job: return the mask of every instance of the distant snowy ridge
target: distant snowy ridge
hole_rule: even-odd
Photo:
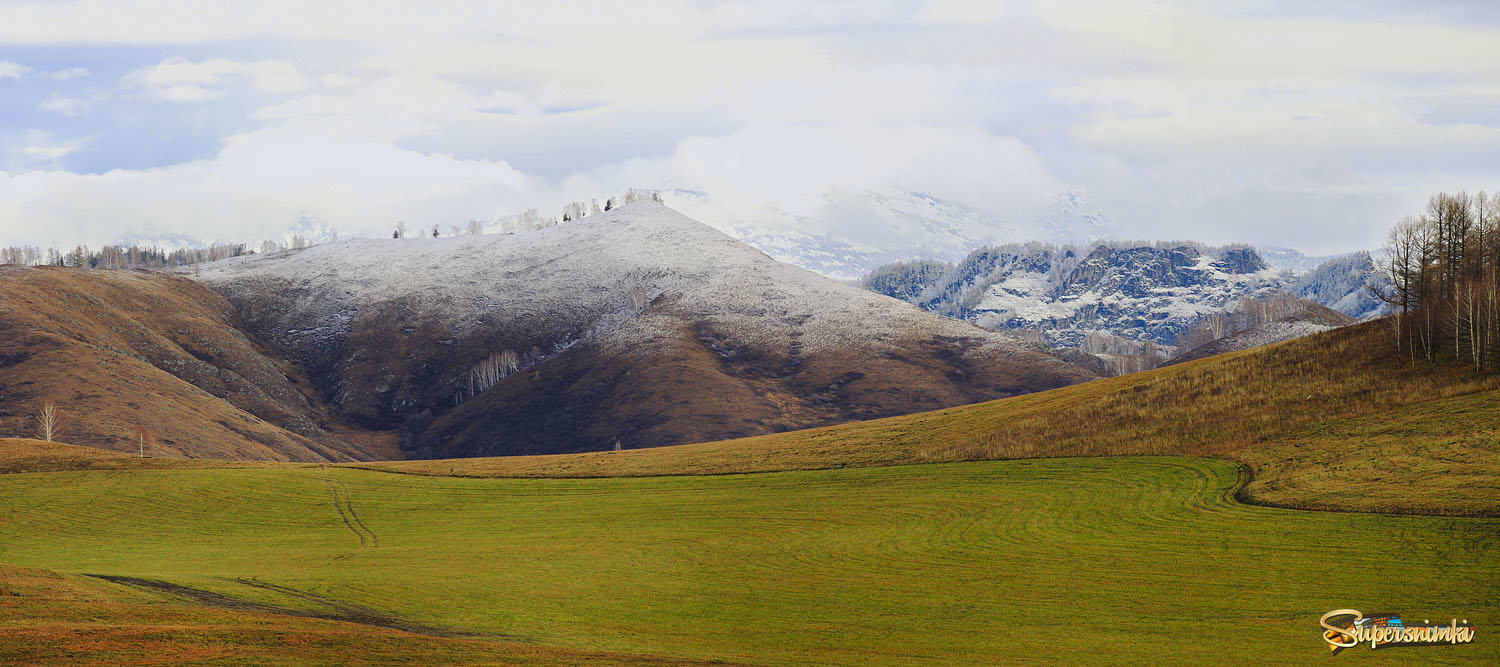
[[[888,266],[870,276],[865,283],[872,290],[901,298],[926,309],[994,329],[1040,329],[1055,346],[1075,347],[1089,332],[1104,332],[1134,340],[1152,340],[1168,346],[1200,316],[1227,310],[1238,297],[1259,295],[1279,288],[1285,283],[1276,270],[1266,266],[1253,249],[1243,246],[1211,247],[1194,244],[1141,245],[1102,243],[1089,249],[1041,244],[998,246],[976,250],[958,264],[915,262]]]
[[[1366,286],[1381,281],[1367,253],[1331,258],[1300,278],[1267,263],[1254,248],[1244,245],[1214,246],[1192,243],[1146,243],[1106,242],[1087,247],[1040,244],[1014,244],[981,248],[955,263],[928,260],[894,263],[880,268],[865,279],[865,287],[934,312],[996,330],[1036,330],[1044,332],[1051,345],[1076,347],[1087,334],[1098,332],[1170,347],[1200,318],[1232,310],[1239,299],[1286,291],[1356,318],[1372,317],[1383,308]]]

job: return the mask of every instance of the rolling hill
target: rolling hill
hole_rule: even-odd
[[[404,453],[419,458],[570,452],[678,444],[768,433],[927,410],[1069,385],[1095,376],[1012,338],[923,312],[912,306],[776,262],[755,249],[651,201],[643,201],[551,228],[507,235],[344,241],[284,254],[236,258],[204,266],[198,279],[224,295],[255,334],[300,366],[339,414],[364,428],[401,430]],[[501,370],[477,385],[470,381],[499,364]]]
[[[304,461],[350,461],[397,455],[390,438],[343,426],[330,416],[300,370],[274,356],[244,330],[227,301],[190,279],[146,272],[88,271],[61,268],[4,266],[0,268],[0,434],[20,435],[32,432],[31,416],[45,400],[55,401],[62,414],[61,438],[71,443],[138,453],[137,428],[148,429],[148,454],[155,456]]]

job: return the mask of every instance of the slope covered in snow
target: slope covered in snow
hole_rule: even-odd
[[[654,202],[644,201],[554,227],[517,234],[435,238],[349,240],[276,255],[244,257],[202,266],[200,279],[227,296],[250,327],[303,366],[346,416],[365,426],[403,429],[405,451],[418,457],[554,452],[658,445],[748,435],[928,409],[1069,384],[1092,376],[1014,340],[782,263],[728,236]],[[505,375],[491,387],[472,383],[476,373]]]
[[[1383,291],[1389,284],[1389,280],[1377,270],[1370,253],[1360,252],[1328,259],[1294,281],[1288,291],[1299,297],[1320,303],[1358,320],[1370,319],[1386,312],[1386,306],[1372,290]]]

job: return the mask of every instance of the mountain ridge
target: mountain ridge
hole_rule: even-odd
[[[444,238],[349,240],[281,254],[237,258],[202,266],[200,280],[224,295],[259,336],[305,369],[338,412],[364,427],[401,429],[405,451],[414,457],[563,452],[660,445],[780,431],[956,405],[1091,379],[1094,375],[1013,338],[926,313],[918,309],[775,260],[734,238],[654,202],[643,201],[553,227],[515,234]],[[506,370],[476,392],[470,380],[492,357]],[[727,397],[733,406],[715,404],[709,396]]]

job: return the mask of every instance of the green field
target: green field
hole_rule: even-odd
[[[1342,606],[1419,618],[1467,618],[1481,629],[1474,645],[1342,652],[1335,660],[1354,663],[1457,662],[1500,663],[1500,642],[1490,641],[1500,619],[1500,519],[1313,512],[1244,505],[1233,500],[1246,475],[1234,462],[1186,457],[1118,457],[979,462],[741,475],[599,479],[480,479],[396,474],[338,467],[72,471],[0,475],[0,562],[10,566],[10,593],[0,588],[0,662],[77,658],[70,645],[98,660],[152,659],[151,644],[234,646],[198,659],[240,663],[412,659],[429,662],[626,660],[636,656],[765,664],[985,664],[1003,661],[1138,663],[1310,663],[1331,659],[1316,630],[1319,614]],[[333,633],[284,650],[308,622]],[[94,633],[107,638],[127,625],[132,637],[92,644],[79,638]],[[249,631],[218,627],[230,613],[243,615]],[[81,574],[135,578],[114,584]]]

